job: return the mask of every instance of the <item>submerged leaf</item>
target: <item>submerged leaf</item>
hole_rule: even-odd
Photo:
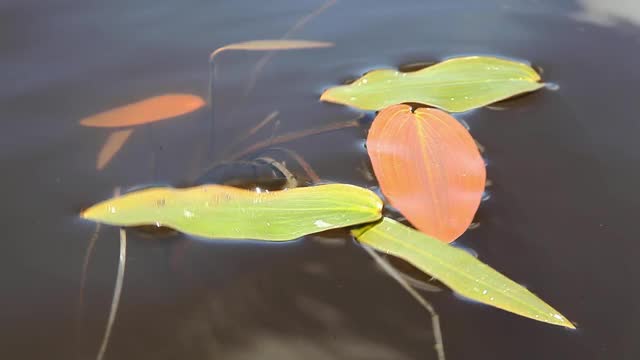
[[[323,93],[320,100],[347,105],[366,110],[379,110],[391,105],[409,102],[423,103],[452,112],[460,112],[484,106],[519,94],[536,90],[544,86],[540,81],[540,76],[528,65],[508,60],[490,57],[473,56],[450,59],[418,71],[406,73],[389,69],[375,70],[366,74],[351,84],[329,88]]]
[[[367,148],[381,190],[391,205],[398,209],[414,226],[423,232],[443,241],[450,242],[459,237],[470,225],[480,203],[486,180],[485,164],[471,135],[456,119],[441,110],[425,108],[419,108],[413,113],[408,105],[395,105],[385,109],[376,116],[368,133]]]
[[[210,58],[211,60],[217,54],[223,51],[230,50],[259,51],[282,50],[307,49],[314,48],[322,48],[334,46],[332,42],[313,41],[305,40],[295,40],[276,39],[272,40],[255,40],[230,44],[217,49],[211,53]]]
[[[121,149],[124,145],[134,130],[132,129],[127,129],[123,130],[116,131],[110,134],[99,152],[97,159],[96,166],[96,170],[102,170]]]
[[[443,243],[434,238],[412,229],[402,224],[385,217],[380,223],[362,226],[352,231],[357,240],[382,252],[396,256],[410,263],[424,272],[445,284],[454,291],[470,299],[502,309],[526,317],[543,322],[575,329],[574,325],[561,314],[525,288],[506,277],[480,261],[465,251]]]
[[[325,185],[287,190],[261,193],[220,185],[205,185],[188,189],[152,188],[134,192],[96,204],[82,213],[82,217],[102,223],[124,226],[133,226],[154,224],[170,227],[185,233],[210,238],[223,238],[269,240],[279,241],[290,240],[309,234],[377,220],[381,217],[382,201],[371,191],[356,186],[339,184]]]
[[[122,106],[87,117],[80,121],[81,125],[89,127],[119,127],[139,125],[145,124],[168,119],[192,112],[204,106],[205,102],[201,97],[189,94],[164,94]]]

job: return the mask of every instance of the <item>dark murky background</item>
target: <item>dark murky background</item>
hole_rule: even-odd
[[[580,326],[578,331],[569,331],[461,300],[446,292],[424,294],[440,313],[447,359],[640,359],[640,317],[637,255],[640,158],[638,148],[640,7],[632,1],[456,1],[336,1],[298,28],[292,38],[336,42],[335,48],[280,52],[263,68],[252,91],[244,96],[251,71],[263,53],[227,52],[217,59],[215,153],[219,156],[238,137],[273,111],[279,111],[279,126],[264,128],[253,140],[354,118],[356,111],[316,101],[323,89],[377,67],[436,60],[463,54],[496,54],[530,61],[544,70],[544,78],[561,86],[557,92],[546,90],[500,104],[506,111],[482,109],[461,115],[486,151],[491,198],[482,205],[479,215],[480,227],[465,234],[459,242],[478,251],[481,259],[532,289]],[[161,93],[184,92],[207,96],[208,53],[224,44],[253,39],[280,38],[296,23],[323,5],[323,1],[111,1],[13,0],[0,3],[0,62],[4,76],[0,86],[2,193],[0,353],[6,359],[95,359],[108,315],[118,260],[118,229],[102,227],[87,277],[84,314],[78,331],[78,299],[83,257],[95,225],[77,219],[79,209],[110,196],[115,188],[157,183],[182,184],[197,176],[212,158],[206,151],[209,139],[209,109],[138,128],[123,149],[102,172],[95,171],[95,156],[111,130],[79,127],[79,118]],[[204,242],[177,235],[154,239],[129,230],[128,262],[120,307],[105,358],[109,359],[433,359],[432,332],[428,315],[353,242],[311,237],[285,244],[263,244],[252,242]],[[371,186],[363,172],[368,166],[362,143],[366,129],[350,128],[284,144],[304,157],[324,179]]]

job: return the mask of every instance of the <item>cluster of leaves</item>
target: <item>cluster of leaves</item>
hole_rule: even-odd
[[[486,180],[485,165],[474,140],[466,128],[447,112],[462,112],[543,87],[539,75],[528,65],[498,58],[474,56],[450,59],[418,71],[408,73],[387,69],[372,71],[350,84],[331,88],[322,94],[321,100],[379,112],[373,122],[367,137],[367,150],[378,182],[388,204],[398,210],[417,230],[382,216],[383,201],[370,190],[346,184],[330,184],[268,192],[257,192],[221,185],[204,185],[186,189],[154,188],[134,192],[96,204],[83,212],[82,217],[103,223],[121,226],[132,226],[152,224],[167,226],[182,232],[207,238],[251,239],[271,241],[284,241],[331,229],[349,227],[356,240],[375,249],[401,258],[468,298],[543,322],[573,328],[573,324],[557,311],[524,288],[462,250],[449,245],[469,227],[480,203]],[[254,50],[325,47],[330,43],[255,41],[226,47],[221,49]],[[127,109],[118,109],[125,125],[141,123],[130,117]],[[85,126],[100,126],[106,115],[82,120]],[[176,112],[201,106],[200,102],[190,100]],[[419,103],[426,105],[415,110],[404,103]]]

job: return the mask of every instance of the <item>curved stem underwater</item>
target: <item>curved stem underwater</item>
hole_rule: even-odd
[[[102,360],[106,351],[108,344],[112,328],[114,323],[118,308],[123,284],[123,279],[125,271],[126,259],[126,232],[123,227],[119,229],[120,241],[120,247],[119,262],[118,266],[115,286],[109,315],[107,324],[100,348],[96,358],[98,360]],[[115,196],[119,196],[120,192],[118,187],[115,192]]]
[[[373,249],[367,245],[361,243],[361,245],[365,250],[388,275],[399,283],[420,305],[430,313],[434,337],[434,348],[436,352],[438,360],[445,360],[445,355],[442,335],[439,318],[438,314],[430,303],[408,284],[406,280],[401,276],[395,268],[384,259]]]

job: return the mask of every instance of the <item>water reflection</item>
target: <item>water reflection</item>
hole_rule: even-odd
[[[581,9],[574,13],[574,16],[581,21],[586,21],[597,25],[613,27],[621,23],[628,23],[636,26],[640,26],[640,3],[635,0],[610,0],[605,2],[597,0],[578,0]]]
[[[277,108],[280,127],[261,133],[258,140],[355,118],[353,111],[316,102],[322,89],[371,69],[467,54],[497,54],[529,60],[544,67],[546,76],[562,85],[560,90],[509,101],[505,111],[480,110],[464,115],[474,134],[488,149],[493,200],[482,205],[482,226],[459,240],[478,251],[486,261],[572,314],[585,330],[577,336],[482,307],[455,301],[447,291],[429,295],[441,316],[450,359],[638,359],[637,290],[626,281],[637,278],[637,185],[640,181],[637,146],[637,105],[638,11],[634,0],[545,2],[523,1],[397,1],[340,1],[298,30],[300,37],[334,41],[336,46],[321,52],[279,54],[264,66],[249,99],[243,98],[249,74],[262,55],[227,55],[220,65],[219,95],[222,150]],[[9,1],[0,5],[1,64],[7,74],[0,91],[3,112],[0,154],[3,171],[3,300],[2,353],[15,359],[74,358],[74,321],[83,255],[95,226],[77,221],[78,208],[110,196],[114,186],[130,187],[146,183],[181,184],[202,174],[208,162],[201,145],[208,140],[208,113],[201,111],[186,116],[185,121],[156,123],[131,136],[122,155],[97,176],[94,161],[106,134],[77,126],[78,118],[155,94],[178,91],[206,96],[207,57],[212,49],[234,41],[279,37],[323,2],[273,0],[267,7],[261,2],[143,2]],[[106,358],[153,359],[247,357],[268,343],[270,354],[279,351],[326,358],[355,359],[361,358],[416,359],[432,355],[430,327],[421,310],[394,282],[375,270],[371,260],[350,242],[335,248],[308,241],[265,247],[255,244],[192,244],[175,267],[170,266],[175,245],[191,241],[179,234],[150,241],[132,230],[122,302]],[[372,187],[365,151],[360,151],[363,129],[355,126],[285,144],[303,158],[321,178]],[[101,232],[87,277],[85,341],[77,346],[85,359],[94,355],[104,330],[117,266],[117,228]],[[568,14],[603,16],[579,21]],[[314,309],[330,318],[325,322],[310,313]]]

